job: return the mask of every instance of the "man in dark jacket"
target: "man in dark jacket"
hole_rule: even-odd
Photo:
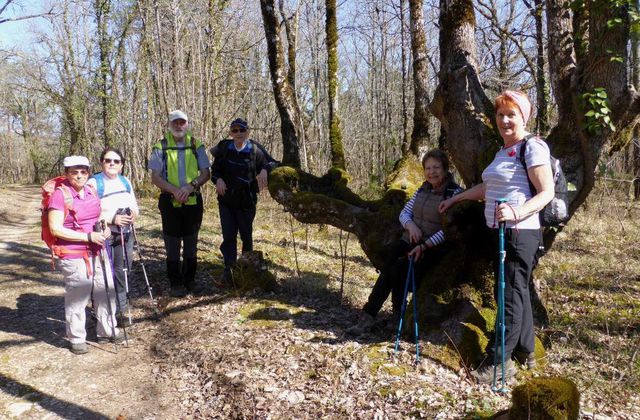
[[[223,238],[220,248],[223,255],[225,268],[222,281],[227,284],[232,282],[232,268],[237,259],[237,236],[240,232],[243,253],[253,250],[252,233],[253,222],[256,212],[257,199],[259,191],[266,187],[268,174],[278,164],[261,145],[249,138],[249,127],[245,120],[238,118],[230,123],[230,140],[224,140],[211,150],[214,159],[212,167],[212,181],[216,187]]]

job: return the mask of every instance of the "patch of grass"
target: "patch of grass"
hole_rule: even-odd
[[[638,330],[640,326],[640,261],[637,257],[640,232],[639,220],[640,209],[637,203],[632,205],[623,197],[602,201],[603,190],[594,190],[587,209],[579,210],[564,231],[559,234],[553,247],[543,259],[535,275],[541,283],[541,295],[549,310],[551,347],[547,355],[549,365],[545,374],[565,375],[576,382],[582,394],[583,405],[587,407],[605,407],[604,412],[616,413],[612,406],[623,407],[629,403],[629,396],[635,394],[640,384],[640,373],[637,350],[640,346]],[[608,205],[605,213],[599,203]]]

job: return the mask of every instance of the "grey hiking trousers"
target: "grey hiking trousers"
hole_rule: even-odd
[[[89,275],[85,261],[81,258],[71,259],[58,259],[58,265],[64,276],[65,288],[65,309],[66,331],[69,341],[74,344],[86,342],[86,314],[85,309],[93,293],[93,300],[97,321],[97,337],[112,337],[112,326],[116,325],[115,316],[110,317],[107,304],[111,305],[111,314],[115,315],[115,298],[113,279],[108,260],[106,268],[109,288],[110,301],[108,301],[100,258],[96,256],[90,258],[93,275]]]

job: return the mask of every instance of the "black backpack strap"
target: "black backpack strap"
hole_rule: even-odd
[[[164,171],[164,180],[168,180],[167,156],[168,140],[164,137],[163,137],[160,142],[162,151],[162,159]]]
[[[532,196],[536,195],[537,192],[529,176],[525,156],[526,148],[528,140],[535,137],[533,134],[529,134],[523,138],[523,142],[521,146],[519,155],[519,159],[525,171],[525,172]]]
[[[252,145],[250,152],[250,177],[249,179],[253,181],[256,180],[257,174],[256,162],[257,158],[257,148],[259,147],[258,143],[250,139],[249,140]]]
[[[191,142],[190,147],[193,154],[196,158],[197,161],[197,154],[196,141],[194,137],[192,135],[191,138]]]

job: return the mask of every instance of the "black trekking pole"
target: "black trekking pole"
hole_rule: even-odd
[[[142,268],[143,274],[150,299],[154,306],[153,310],[156,318],[160,318],[160,311],[157,302],[154,298],[152,294],[152,288],[150,285],[144,263],[144,258],[140,248],[136,230],[134,224],[131,224],[131,232],[134,238],[134,243],[133,248],[138,254],[140,264]]]
[[[111,271],[114,281],[114,286],[116,297],[115,301],[116,303],[116,313],[122,313],[122,308],[120,303],[119,294],[119,287],[118,282],[115,275],[115,270],[113,260],[113,255],[110,249],[111,247],[107,245],[107,255],[109,259]],[[128,346],[128,334],[125,326],[123,324],[121,327],[123,330],[125,341],[126,348]],[[117,322],[117,316],[116,318],[116,324]]]
[[[499,222],[498,243],[499,252],[498,283],[498,312],[496,317],[495,338],[494,354],[493,377],[492,390],[503,393],[507,392],[505,384],[505,314],[504,310],[505,300],[505,261],[506,257],[505,244],[505,232],[506,222]],[[500,343],[501,374],[501,387],[497,388],[497,381],[498,343]],[[504,203],[507,199],[500,199],[497,203]]]
[[[105,249],[105,244],[100,251],[100,261],[103,274],[103,278],[105,286],[105,290],[107,298],[107,310],[109,318],[109,323],[111,324],[112,336],[113,339],[115,352],[117,352],[116,334],[115,327],[113,309],[111,306],[111,302],[108,282],[108,278],[106,266]],[[104,220],[101,220],[94,225],[94,232],[103,232],[106,228],[106,224]]]
[[[118,226],[121,242],[123,253],[123,269],[125,284],[125,291],[127,311],[127,316],[130,325],[132,322],[129,294],[128,274],[129,262],[127,247],[125,241],[125,234],[122,227]],[[127,215],[131,215],[131,211],[130,208],[126,208],[123,212]]]

